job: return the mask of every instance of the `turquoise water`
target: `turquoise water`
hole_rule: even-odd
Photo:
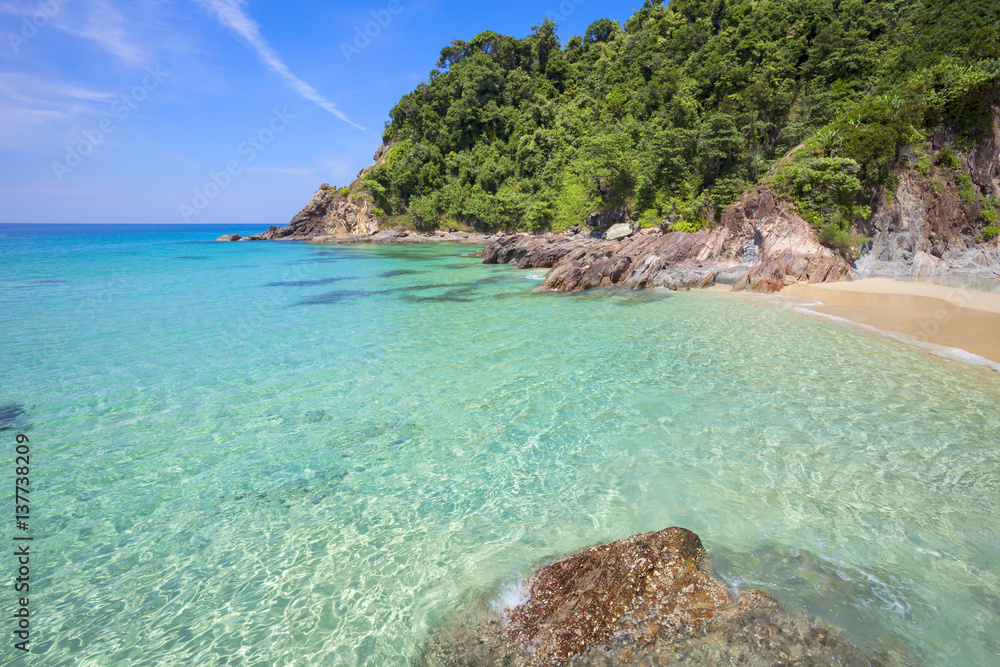
[[[257,664],[403,665],[438,622],[555,557],[595,543],[676,525],[697,531],[713,554],[716,571],[733,588],[758,587],[845,628],[865,647],[897,642],[934,666],[1000,663],[1000,457],[1000,374],[932,357],[892,341],[779,309],[776,300],[706,292],[596,292],[573,296],[534,292],[537,272],[482,266],[463,246],[331,247],[269,243],[195,243],[238,228],[0,228],[0,440],[27,432],[32,444],[32,658],[35,665]],[[0,560],[0,600],[13,604],[11,558]],[[18,659],[6,630],[0,663]],[[14,534],[12,502],[3,536]]]

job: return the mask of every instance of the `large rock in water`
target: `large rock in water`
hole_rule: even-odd
[[[669,528],[586,549],[536,571],[525,583],[529,598],[512,608],[468,612],[434,634],[413,662],[423,667],[456,666],[554,667],[565,665],[671,665],[675,664],[816,665],[878,665],[883,663],[862,653],[838,631],[821,625],[812,617],[788,615],[771,596],[755,591],[744,591],[734,598],[709,572],[709,557],[698,536],[683,528]]]

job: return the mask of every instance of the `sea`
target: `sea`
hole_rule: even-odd
[[[927,665],[1000,665],[1000,374],[990,367],[942,357],[886,336],[796,312],[772,297],[720,292],[604,289],[569,295],[540,290],[542,272],[481,264],[471,245],[331,246],[273,242],[214,243],[223,232],[258,233],[254,226],[0,225],[0,538],[0,665],[407,665],[433,630],[485,596],[501,596],[538,567],[590,545],[678,525],[696,532],[712,555],[713,573],[732,590],[763,589],[788,609],[816,614],[874,654],[885,646],[901,647]],[[29,595],[15,590],[21,570],[15,550],[30,545]],[[18,648],[21,608],[28,608],[29,653]],[[22,435],[31,460],[16,461]]]

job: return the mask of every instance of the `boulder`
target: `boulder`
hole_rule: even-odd
[[[866,655],[838,631],[805,614],[790,615],[770,596],[752,589],[733,596],[710,572],[710,559],[696,533],[675,527],[592,547],[539,569],[522,583],[527,598],[502,608],[483,605],[487,611],[470,611],[437,630],[413,662],[424,667],[451,665],[491,665],[548,667],[594,665],[738,664],[879,665],[881,660]]]
[[[230,234],[224,235],[218,238],[216,242],[236,242],[240,241],[242,237],[238,234],[234,233],[235,234]]]
[[[608,240],[618,240],[630,237],[633,233],[632,227],[628,224],[624,223],[618,223],[610,227],[604,235],[604,238]]]

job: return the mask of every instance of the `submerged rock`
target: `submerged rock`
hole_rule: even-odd
[[[412,662],[423,667],[491,665],[510,667],[580,665],[744,664],[749,665],[878,665],[883,663],[864,654],[838,631],[820,624],[814,618],[786,613],[774,599],[759,591],[744,591],[734,598],[721,583],[710,575],[710,560],[698,536],[683,528],[669,528],[590,548],[538,570],[523,583],[528,599],[510,608],[471,610],[435,633]]]

